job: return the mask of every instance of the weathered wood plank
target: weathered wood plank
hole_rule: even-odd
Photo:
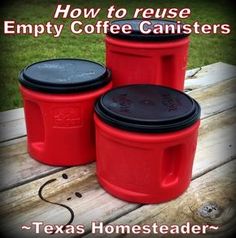
[[[186,72],[185,88],[187,91],[192,90],[203,87],[212,85],[216,83],[220,82],[226,79],[229,79],[236,76],[236,66],[227,64],[220,62],[217,63],[205,66],[201,68],[193,69]]]
[[[0,175],[1,182],[0,189],[1,190],[18,185],[25,183],[32,180],[46,175],[62,169],[62,168],[47,166],[39,163],[35,161],[30,158],[26,151],[26,145],[25,138],[17,139],[16,145],[13,140],[0,144],[0,165],[3,171]],[[202,109],[202,119],[231,108],[236,106],[236,102],[235,98],[234,89],[236,84],[234,79],[229,79],[231,80],[226,80],[211,87],[192,91],[189,94],[197,100],[198,100],[201,105]],[[9,171],[13,176],[5,176]]]
[[[236,78],[232,78],[232,79],[224,81],[221,82],[210,87],[201,88],[196,90],[189,92],[189,95],[195,99],[200,103],[201,107],[201,117],[202,119],[210,116],[227,109],[232,108],[236,106],[236,98],[235,94],[236,84]]]
[[[88,233],[90,230],[90,222],[96,220],[106,222],[116,219],[122,215],[139,207],[139,205],[125,202],[115,198],[106,193],[98,184],[94,173],[95,167],[94,163],[87,166],[69,168],[65,170],[43,178],[39,179],[18,187],[2,192],[0,197],[1,203],[0,215],[5,218],[1,228],[14,234],[20,231],[21,224],[25,224],[29,225],[33,221],[43,221],[50,224],[66,224],[70,219],[70,214],[67,209],[57,205],[49,204],[41,200],[38,195],[39,188],[49,180],[56,179],[47,185],[42,192],[43,196],[50,201],[60,203],[69,206],[73,211],[75,216],[72,224],[84,224]],[[233,132],[235,128],[236,109],[223,112],[203,120],[200,132],[199,145],[197,151],[193,173],[194,178],[205,173],[211,169],[230,161],[235,154],[235,144]],[[75,192],[81,192],[82,198],[75,197]],[[68,174],[68,179],[63,179],[62,173]],[[23,235],[28,234],[26,230]],[[197,165],[202,162],[202,166]],[[70,197],[70,200],[66,200]]]
[[[25,136],[26,134],[25,120],[23,119],[16,119],[18,120],[14,120],[6,122],[1,123],[0,127],[0,142],[6,141],[12,139],[19,138]]]
[[[186,71],[186,76],[185,87],[187,91],[193,90],[207,86],[213,85],[217,83],[231,78],[236,76],[236,66],[231,65],[220,62],[212,64],[202,67],[199,72],[199,68]],[[0,142],[9,140],[21,137],[26,135],[26,131],[24,117],[23,109],[21,107],[20,109],[16,109],[4,112],[0,112]]]
[[[10,121],[24,118],[24,113],[23,108],[17,108],[19,109],[15,109],[4,111],[5,112],[0,112],[0,123],[6,122]]]
[[[0,112],[0,142],[5,141],[12,139],[18,138],[26,135],[26,130],[24,117],[24,113],[23,108],[18,108],[20,109],[16,109],[3,112]]]
[[[25,137],[23,138],[17,139],[7,142],[1,144],[0,149],[0,166],[1,170],[0,177],[1,182],[0,185],[0,191],[11,188],[11,187],[19,185],[27,181],[31,181],[31,180],[45,176],[54,172],[59,171],[65,169],[62,167],[58,167],[46,165],[42,164],[35,160],[30,158],[27,152],[26,139]]]
[[[236,209],[235,211],[236,203],[236,189],[235,191],[236,181],[235,171],[236,165],[236,160],[234,160],[222,166],[221,166],[196,179],[192,182],[186,193],[175,200],[163,204],[155,205],[145,205],[129,213],[108,224],[116,225],[120,224],[139,225],[149,224],[150,225],[156,222],[159,225],[165,224],[166,225],[171,225],[175,224],[179,225],[186,224],[186,222],[190,222],[192,224],[207,224],[218,228],[217,230],[213,229],[206,229],[207,233],[204,235],[195,235],[188,234],[187,237],[230,237],[235,230],[236,220],[235,221]],[[120,235],[113,234],[112,236],[103,234],[101,237],[115,237]],[[161,235],[159,232],[158,237],[170,237],[170,235]],[[186,237],[186,233],[185,235],[177,235],[177,237]],[[93,234],[90,234],[85,237],[93,237]],[[126,237],[133,237],[132,235],[126,234]],[[145,235],[138,235],[141,237]],[[100,237],[97,234],[96,237]]]

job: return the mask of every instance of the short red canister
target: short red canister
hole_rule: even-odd
[[[150,22],[150,26],[148,23],[144,24],[144,21],[139,19],[132,19],[130,20],[117,20],[112,22],[111,24],[117,24],[121,26],[128,24],[132,26],[132,32],[129,34],[124,34],[121,32],[117,34],[113,34],[109,31],[106,37],[106,66],[110,69],[112,73],[113,87],[130,84],[156,84],[171,87],[180,90],[184,90],[184,83],[187,60],[189,41],[188,35],[183,33],[182,25],[174,21],[160,20],[145,20],[145,22]],[[157,29],[157,25],[166,27],[170,25],[169,31],[164,31],[164,33],[154,34],[154,29]],[[141,29],[152,31],[148,34],[145,34],[139,29],[143,26]]]
[[[142,84],[119,87],[108,92],[100,98],[96,104],[95,109],[96,141],[97,165],[97,176],[100,183],[108,192],[117,197],[131,202],[142,203],[158,203],[167,201],[175,198],[185,191],[190,183],[193,163],[197,142],[198,130],[200,122],[200,106],[196,101],[183,92],[162,86]]]
[[[84,164],[95,160],[95,141],[93,115],[94,104],[98,97],[111,88],[110,73],[105,67],[97,63],[91,61],[80,59],[53,59],[35,63],[28,66],[21,72],[19,78],[20,88],[23,98],[27,132],[28,148],[29,154],[34,158],[46,164],[61,166],[68,166]]]

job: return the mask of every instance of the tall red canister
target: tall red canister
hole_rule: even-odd
[[[111,88],[110,75],[109,71],[103,66],[97,63],[91,61],[80,59],[53,59],[35,63],[26,67],[20,74],[19,80],[20,84],[20,90],[23,96],[25,117],[26,122],[28,146],[28,151],[31,156],[41,162],[52,165],[67,166],[78,165],[88,163],[95,160],[95,141],[93,117],[93,112],[94,104],[98,97]]]
[[[97,176],[100,183],[107,191],[117,197],[131,202],[144,203],[157,203],[164,202],[177,197],[187,189],[191,179],[192,168],[197,142],[197,138],[200,121],[200,107],[198,103],[187,95],[180,91],[165,87],[145,84],[147,85],[132,85],[119,87],[108,92],[99,99],[95,107],[96,141],[97,165]]]
[[[111,24],[117,24],[121,26],[128,24],[132,26],[132,32],[129,34],[124,34],[121,32],[117,34],[113,34],[109,31],[106,37],[106,66],[112,71],[113,87],[130,84],[156,84],[171,87],[180,90],[184,90],[184,83],[187,60],[189,41],[188,35],[183,33],[182,26],[176,22],[164,20],[145,20],[145,22],[139,19],[132,19],[130,20],[117,20],[112,22]],[[173,28],[173,32],[167,31],[168,29],[162,33],[156,34],[152,33],[154,29],[157,29],[157,25],[161,25],[165,26],[169,25]],[[145,34],[139,29],[144,29],[145,31],[152,31],[148,34]],[[144,24],[146,21],[151,23]],[[179,27],[179,33],[176,32]]]

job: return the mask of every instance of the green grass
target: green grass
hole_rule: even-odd
[[[52,20],[53,12],[58,1],[38,1],[40,0],[28,1],[9,1],[0,9],[0,22],[1,26],[0,43],[1,47],[0,66],[1,77],[0,82],[1,93],[0,96],[0,111],[21,107],[22,103],[18,89],[17,78],[21,69],[27,65],[33,62],[50,58],[68,57],[87,58],[99,62],[104,63],[105,49],[103,41],[104,35],[74,35],[69,30],[70,20],[54,20],[55,23],[66,23],[66,26],[61,37],[56,39],[51,36],[45,35],[38,38],[24,35],[19,36],[7,36],[2,34],[3,20],[12,19],[24,23],[45,23]],[[60,3],[68,4],[69,2],[74,7],[99,7],[103,9],[98,18],[86,22],[93,22],[99,20],[105,19],[105,12],[106,8],[113,4],[117,7],[124,7],[129,11],[127,17],[131,17],[135,8],[140,7],[151,7],[155,8],[172,7],[176,7],[180,8],[187,7],[191,8],[192,15],[185,22],[199,21],[201,23],[229,23],[233,26],[235,19],[234,9],[229,3],[229,1],[197,1],[189,0],[145,1],[120,0],[116,1],[98,1],[87,0],[85,1],[76,0],[72,1],[60,1]],[[229,35],[201,35],[191,34],[191,43],[188,64],[188,68],[197,67],[220,61],[232,64],[236,63],[234,55],[235,35],[233,32]]]

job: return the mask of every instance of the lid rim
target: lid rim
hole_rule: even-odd
[[[18,79],[21,85],[25,86],[25,87],[34,91],[44,92],[49,93],[72,93],[85,91],[93,89],[99,88],[108,84],[111,80],[111,73],[109,69],[108,69],[103,65],[99,63],[90,60],[77,58],[56,58],[54,59],[50,59],[36,62],[25,67],[20,73]],[[101,75],[98,76],[93,79],[86,82],[87,81],[68,83],[60,83],[54,82],[56,83],[42,81],[32,78],[31,78],[25,74],[26,70],[30,67],[39,63],[41,63],[53,61],[58,61],[60,60],[74,60],[90,62],[104,68],[105,72]]]
[[[157,35],[151,35],[131,34],[112,34],[109,32],[108,31],[107,35],[112,38],[127,40],[132,40],[141,41],[146,42],[144,41],[157,42],[161,42],[177,40],[181,39],[186,38],[190,35],[188,34],[171,34],[161,35],[155,34]]]
[[[159,133],[172,132],[180,130],[189,127],[193,124],[200,119],[200,115],[201,109],[199,104],[194,99],[180,91],[174,90],[179,92],[184,94],[189,99],[193,102],[193,109],[187,114],[182,117],[180,116],[175,118],[174,120],[166,118],[166,120],[159,120],[150,122],[145,119],[141,120],[136,120],[136,118],[131,119],[121,115],[117,116],[111,113],[107,109],[106,105],[103,105],[102,102],[103,98],[108,94],[108,92],[104,95],[100,97],[97,101],[95,105],[95,112],[98,117],[103,121],[108,124],[114,127],[129,131],[134,131],[144,133]],[[129,85],[127,86],[119,87],[122,88],[131,87],[136,85]],[[159,86],[155,85],[156,87],[163,88],[168,88],[168,87]]]
[[[108,31],[106,35],[112,37],[110,38],[115,38],[119,39],[128,40],[146,41],[157,42],[169,41],[181,39],[188,37],[191,34],[182,33],[184,32],[172,34],[170,33],[153,34],[155,33],[148,34],[144,34],[138,30],[134,30],[129,34],[125,34],[121,32],[117,33],[119,34],[115,34],[111,33],[108,29]],[[127,19],[115,20],[111,22],[111,26],[114,23],[120,22],[124,22],[124,24],[130,24],[127,22],[136,21],[151,21],[162,22],[177,23],[177,21],[164,19],[158,20],[160,19],[151,19],[133,18],[135,19],[130,18],[132,19]],[[183,23],[179,23],[182,25],[183,25]]]
[[[103,121],[110,125],[115,127],[116,128],[122,129],[128,131],[138,132],[143,133],[162,133],[173,132],[181,130],[187,128],[191,126],[200,119],[200,115],[199,117],[192,117],[191,120],[186,121],[185,123],[181,122],[174,124],[164,125],[158,126],[143,124],[133,124],[126,122],[121,122],[113,118],[107,117],[106,116],[108,115],[102,114],[104,113],[99,110],[96,103],[95,108],[95,112],[98,117]]]
[[[105,105],[102,102],[104,95],[102,95],[99,102],[100,106],[100,108],[103,108],[107,114],[109,114],[112,118],[112,116],[118,119],[120,119],[124,121],[128,121],[131,120],[135,123],[143,122],[144,119],[145,121],[145,123],[150,124],[148,123],[153,123],[157,124],[158,123],[162,123],[162,124],[166,122],[174,122],[180,119],[180,117],[172,117],[171,119],[167,119],[166,121],[159,119],[161,120],[156,120],[136,118],[135,119],[131,117],[127,116],[126,117],[122,116],[106,107],[105,109]],[[188,97],[189,101],[190,99],[192,103],[192,107],[191,109],[186,115],[182,116],[181,115],[181,119],[189,118],[189,117],[195,113],[195,104],[194,99],[193,99],[186,94],[185,95],[182,91],[181,93]],[[167,88],[168,87],[162,86],[163,88]],[[131,87],[134,85],[130,85]],[[124,87],[128,87],[130,86],[126,86]],[[122,88],[121,86],[120,88]]]

